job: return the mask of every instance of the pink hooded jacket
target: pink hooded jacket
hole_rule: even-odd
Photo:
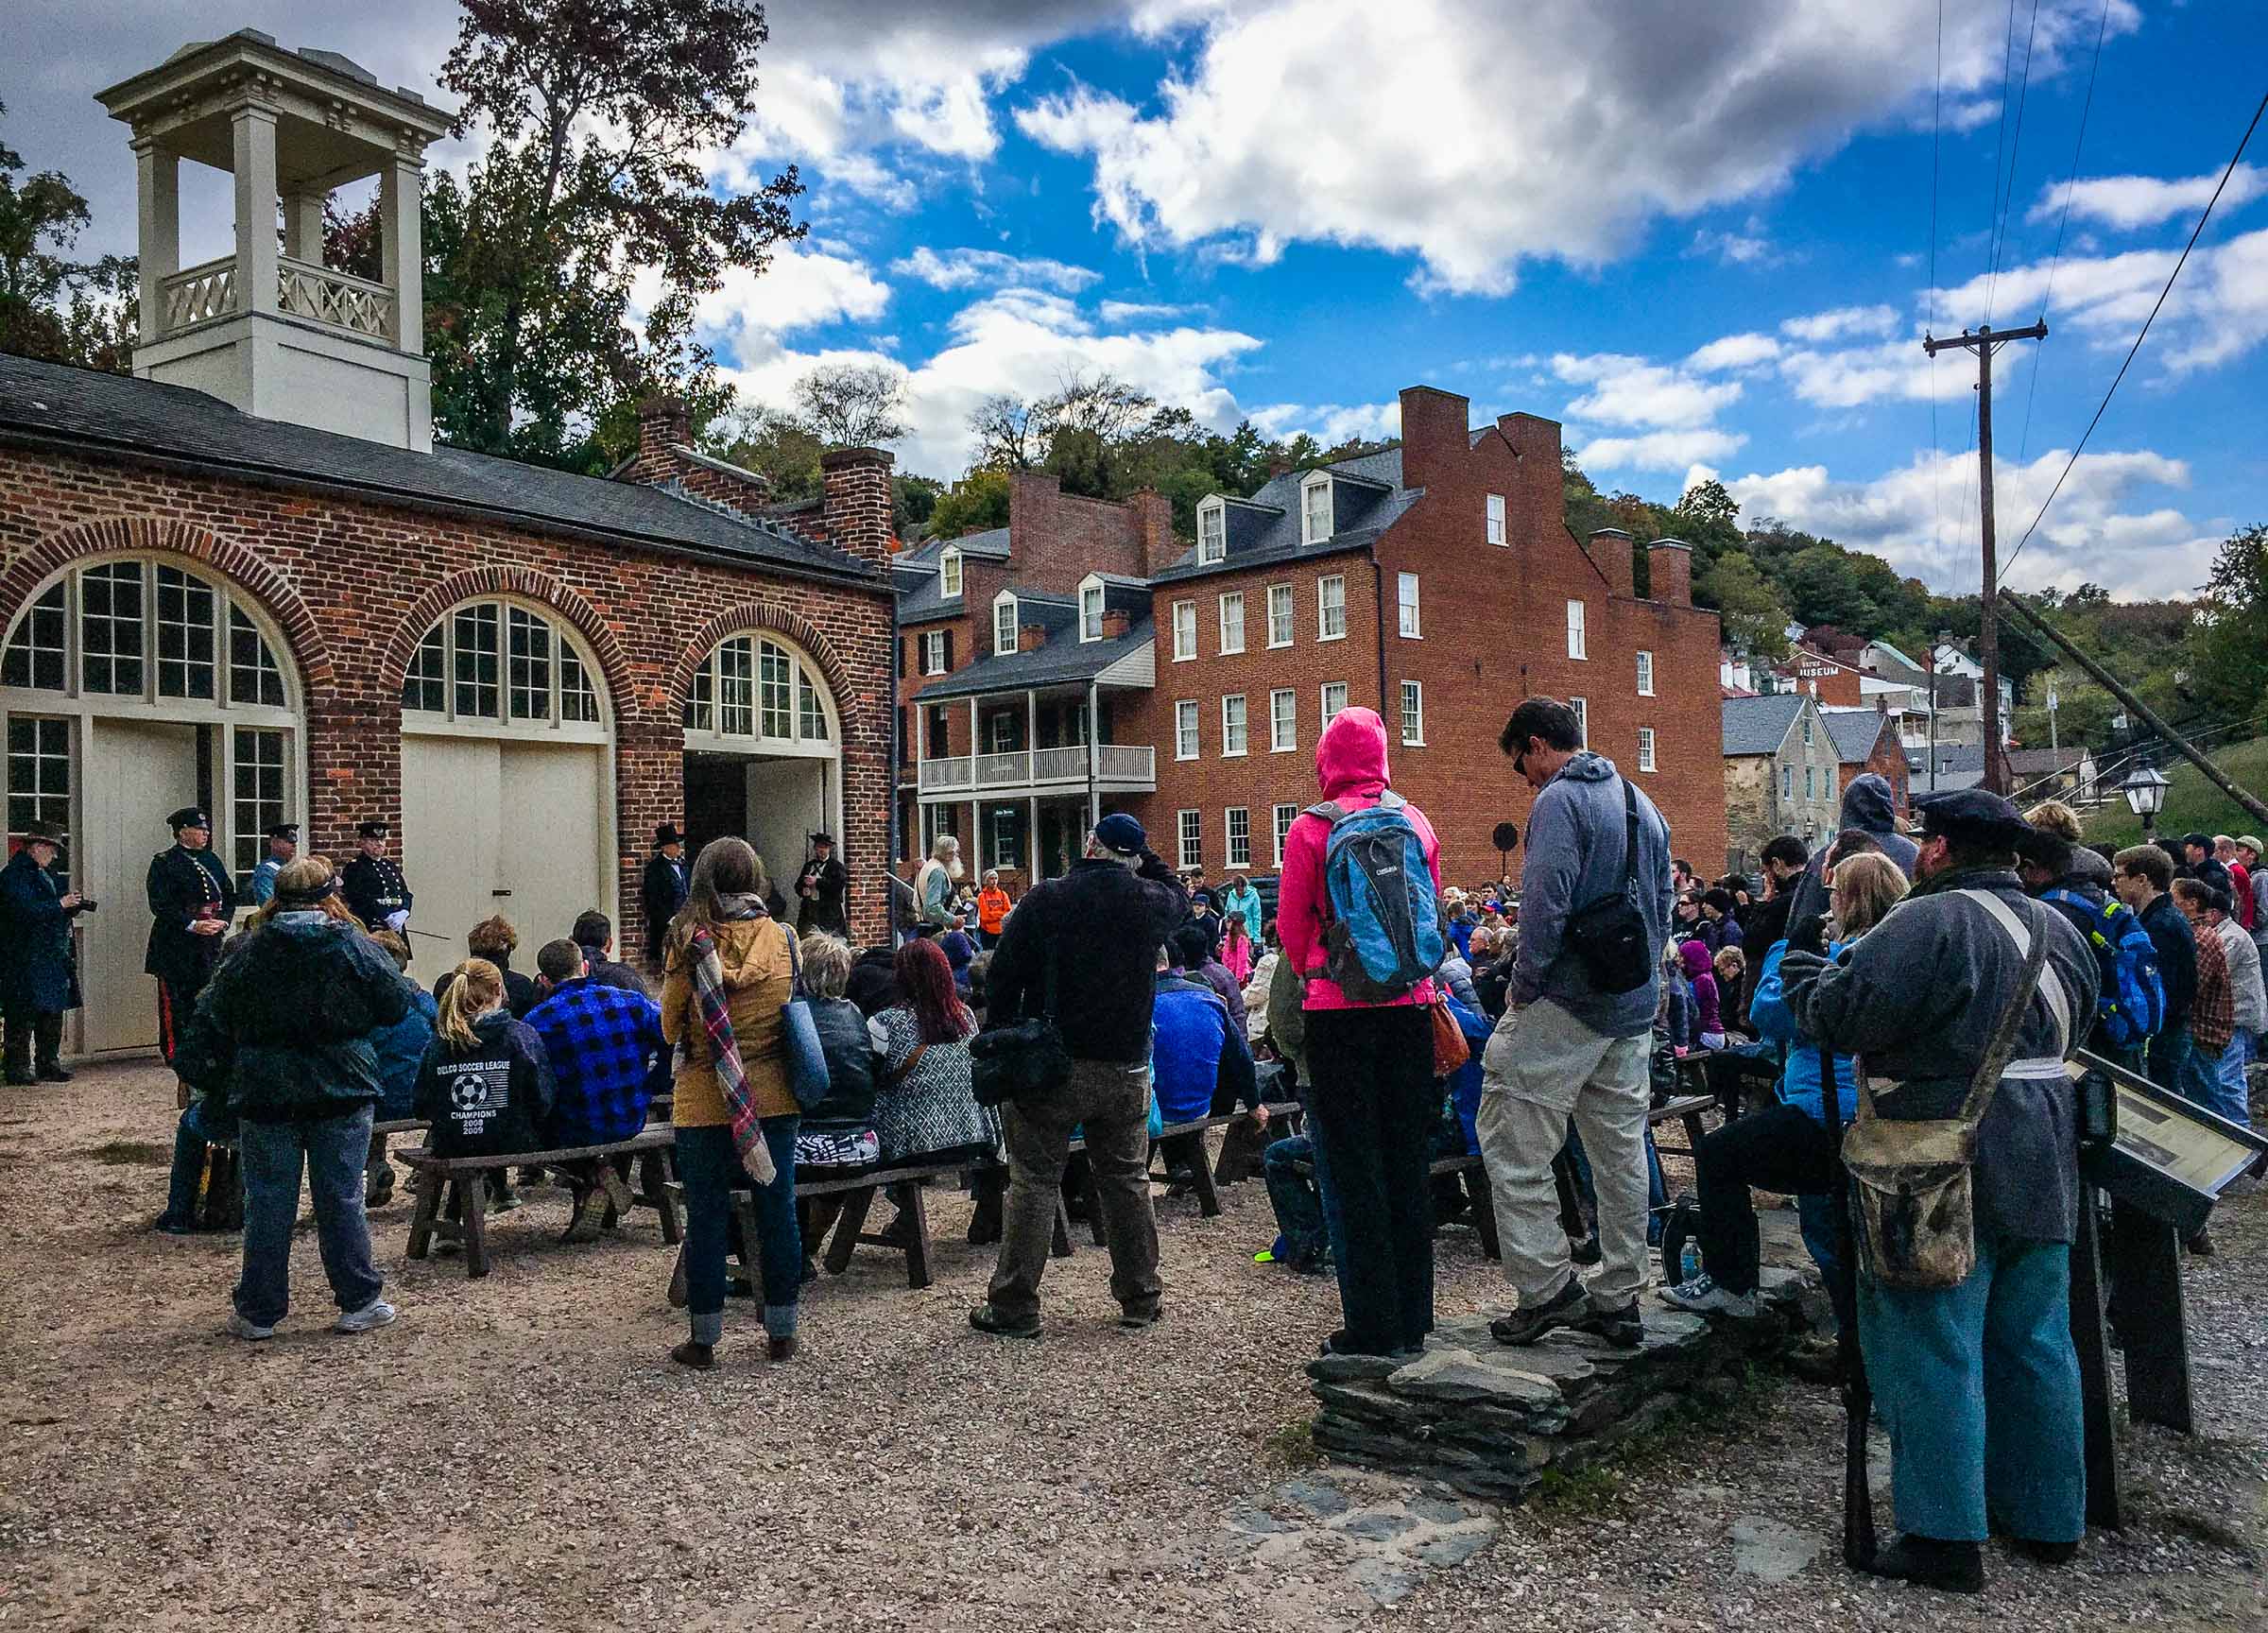
[[[1336,984],[1320,972],[1325,960],[1324,927],[1330,904],[1323,874],[1331,824],[1303,811],[1287,833],[1280,888],[1278,926],[1284,954],[1295,970],[1307,975],[1303,1006],[1310,1011],[1432,1004],[1434,985],[1429,979],[1388,1006],[1365,1005],[1349,998]],[[1378,713],[1360,707],[1343,710],[1324,731],[1316,750],[1317,777],[1324,798],[1350,812],[1373,806],[1388,784],[1385,728]],[[1437,890],[1439,883],[1438,842],[1425,816],[1412,804],[1403,810],[1418,834]]]

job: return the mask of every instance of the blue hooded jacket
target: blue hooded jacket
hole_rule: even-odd
[[[1257,1103],[1256,1075],[1244,1027],[1232,1019],[1215,993],[1201,981],[1162,973],[1157,981],[1154,1003],[1153,1087],[1162,1123],[1170,1125],[1203,1119],[1211,1114],[1217,1092],[1227,1086],[1246,1107]]]
[[[1778,1091],[1781,1100],[1803,1110],[1815,1121],[1825,1123],[1820,1046],[1800,1033],[1785,999],[1780,965],[1789,944],[1784,939],[1775,943],[1765,957],[1750,1007],[1750,1018],[1762,1039],[1782,1045],[1786,1059]],[[1856,1116],[1855,1057],[1842,1054],[1832,1059],[1843,1123],[1847,1126]],[[1851,942],[1831,943],[1828,952],[1830,962],[1838,958]]]

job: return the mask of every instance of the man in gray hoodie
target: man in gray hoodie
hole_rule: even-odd
[[[1838,832],[1856,830],[1872,835],[1910,882],[1915,876],[1918,846],[1898,829],[1896,793],[1886,779],[1871,771],[1856,777],[1845,790],[1840,807]],[[1830,844],[1820,843],[1800,880],[1794,886],[1794,898],[1786,921],[1790,928],[1811,915],[1829,912],[1824,878],[1825,862]]]
[[[1574,1327],[1631,1347],[1641,1339],[1638,1302],[1648,1277],[1646,1120],[1650,1098],[1647,1061],[1673,900],[1669,828],[1650,799],[1620,775],[1611,762],[1582,748],[1581,728],[1571,707],[1555,699],[1531,696],[1516,709],[1499,742],[1519,774],[1539,791],[1529,818],[1527,857],[1521,876],[1521,934],[1505,1011],[1484,1052],[1484,1090],[1476,1127],[1493,1190],[1505,1276],[1519,1293],[1519,1311],[1491,1324],[1500,1343],[1530,1345],[1556,1327]],[[1648,978],[1628,992],[1601,992],[1566,939],[1570,920],[1581,908],[1626,890],[1645,925]],[[1598,1197],[1603,1268],[1590,1289],[1573,1273],[1550,1165],[1565,1141],[1572,1115],[1591,1165]],[[1626,841],[1635,809],[1636,855]]]

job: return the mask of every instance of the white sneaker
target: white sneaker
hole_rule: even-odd
[[[256,1342],[271,1339],[277,1330],[271,1325],[266,1326],[252,1323],[238,1313],[232,1311],[224,1330],[230,1334],[244,1340]]]
[[[346,1334],[362,1333],[389,1324],[397,1319],[398,1310],[381,1298],[374,1299],[361,1310],[342,1315],[333,1328],[335,1332]]]
[[[1759,1314],[1758,1296],[1753,1292],[1737,1296],[1717,1285],[1708,1273],[1704,1272],[1676,1287],[1661,1289],[1659,1296],[1664,1301],[1678,1308],[1700,1314],[1722,1314],[1740,1320],[1754,1320]]]

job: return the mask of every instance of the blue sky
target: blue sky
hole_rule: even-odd
[[[736,278],[703,308],[712,335],[750,398],[776,402],[820,359],[882,359],[907,370],[915,431],[899,449],[903,468],[952,477],[966,462],[965,417],[990,391],[1041,394],[1070,373],[1108,370],[1224,428],[1246,414],[1273,433],[1392,435],[1395,392],[1422,382],[1469,394],[1476,419],[1517,408],[1558,418],[1596,481],[1670,500],[1697,473],[1719,474],[1744,507],[1877,551],[1939,588],[1975,587],[1973,363],[1922,356],[1921,329],[2050,320],[2049,342],[2003,351],[1996,372],[2002,552],[2020,537],[2085,427],[2265,87],[2257,7],[1946,0],[1941,45],[1936,0],[1500,5],[1488,0],[964,0],[778,1],[758,125],[715,163],[720,182],[799,163],[812,234],[758,279]],[[2011,579],[2168,595],[2198,585],[2219,537],[2268,515],[2268,138],[2231,184],[2132,372]],[[5,88],[8,137],[35,164],[63,164],[97,200],[100,248],[124,248],[132,227],[129,150],[85,94],[198,35],[243,24],[351,53],[390,80],[427,88],[455,27],[443,0],[369,8],[261,1],[222,11],[146,0],[33,1],[37,83]],[[2063,209],[2089,80],[2093,90],[2067,228]],[[1936,287],[1931,284],[1933,128]]]

